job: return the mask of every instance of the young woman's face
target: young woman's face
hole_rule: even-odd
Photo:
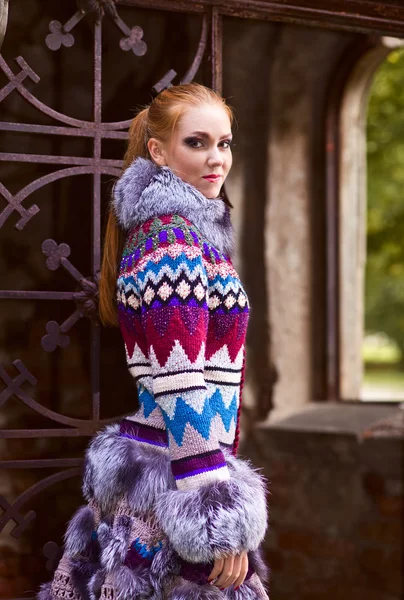
[[[161,160],[155,161],[161,166],[165,164],[179,177],[193,186],[207,198],[215,198],[219,195],[221,187],[227,176],[232,164],[231,142],[232,137],[230,120],[225,110],[219,105],[206,105],[188,108],[180,118],[169,141],[160,145]],[[156,158],[151,150],[153,144],[149,145],[149,149],[154,160]]]

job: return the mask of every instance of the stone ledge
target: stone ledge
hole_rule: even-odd
[[[404,413],[399,404],[370,404],[341,402],[339,403],[313,403],[293,414],[272,421],[270,420],[257,424],[255,429],[265,429],[269,431],[287,431],[347,435],[352,435],[358,438],[368,437],[368,433],[374,425],[387,420],[391,422],[395,415],[404,417]],[[400,437],[385,430],[382,437]]]

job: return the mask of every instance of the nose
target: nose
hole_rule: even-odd
[[[214,147],[209,154],[208,161],[209,168],[210,167],[215,167],[222,166],[223,164],[223,158],[218,147]]]

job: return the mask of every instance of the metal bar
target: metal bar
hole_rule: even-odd
[[[207,41],[208,31],[208,20],[206,14],[203,15],[201,32],[200,39],[196,53],[193,61],[190,67],[182,79],[180,83],[182,84],[192,82],[198,70],[203,58],[205,51]]]
[[[84,459],[72,458],[68,458],[66,459],[36,459],[18,460],[14,460],[0,461],[0,468],[5,469],[36,468],[49,468],[78,467],[82,465]]]
[[[65,429],[45,429],[23,430],[18,429],[12,430],[0,430],[0,439],[25,439],[38,438],[71,437],[91,437],[96,431],[95,425],[93,429],[89,428],[85,430],[79,428]]]
[[[97,164],[94,158],[90,158],[69,156],[36,155],[37,154],[26,154],[8,153],[0,152],[0,161],[39,163],[48,164],[67,164],[83,166],[90,165],[88,166],[111,167],[122,167],[122,160],[104,159],[99,159]]]
[[[57,135],[79,137],[94,137],[96,133],[95,129],[83,128],[79,128],[56,126],[38,125],[32,124],[18,123],[0,122],[0,130],[17,132],[38,133],[49,135]],[[118,131],[101,130],[100,134],[102,138],[115,139],[128,139],[128,132]]]
[[[75,467],[51,475],[35,484],[21,494],[13,503],[14,504],[8,506],[0,517],[0,533],[9,522],[15,519],[22,507],[33,497],[41,492],[48,487],[72,477],[80,474],[80,469]],[[24,530],[28,525],[36,516],[34,512],[30,511],[29,516],[29,520],[22,518],[16,527],[11,531],[11,535],[16,538],[20,537]]]
[[[395,35],[404,35],[404,7],[396,5],[381,5],[380,1],[364,1],[359,3],[355,0],[313,0],[309,2],[305,0],[296,0],[292,2],[284,0],[277,1],[257,0],[191,0],[153,0],[153,5],[147,0],[120,0],[121,5],[135,6],[144,8],[176,12],[201,13],[208,7],[216,7],[221,15],[251,19],[256,19],[285,22],[329,29]]]
[[[93,176],[93,216],[92,239],[92,272],[94,277],[100,271],[101,263],[101,176],[100,171],[96,169]],[[102,120],[102,29],[101,22],[95,23],[94,40],[94,120],[96,131],[99,131]],[[92,322],[91,325],[91,373],[92,395],[92,419],[98,421],[100,416],[100,331],[98,326]],[[94,159],[97,164],[101,159],[101,138],[97,134],[94,138]]]
[[[73,300],[73,292],[51,292],[16,290],[0,290],[0,299],[10,299],[33,300]]]
[[[218,10],[215,6],[212,10],[211,19],[211,81],[212,89],[222,95],[222,21],[222,17],[219,13]]]

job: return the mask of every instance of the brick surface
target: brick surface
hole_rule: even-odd
[[[401,478],[402,448],[400,440],[392,440],[388,443],[374,444],[332,434],[318,435],[312,432],[276,432],[272,430],[264,441],[262,430],[259,449],[262,463],[255,461],[258,466],[262,466],[269,481],[269,502],[271,522],[267,538],[267,562],[272,569],[271,594],[273,600],[400,600],[403,596],[402,573],[403,539],[402,533],[403,489]]]

